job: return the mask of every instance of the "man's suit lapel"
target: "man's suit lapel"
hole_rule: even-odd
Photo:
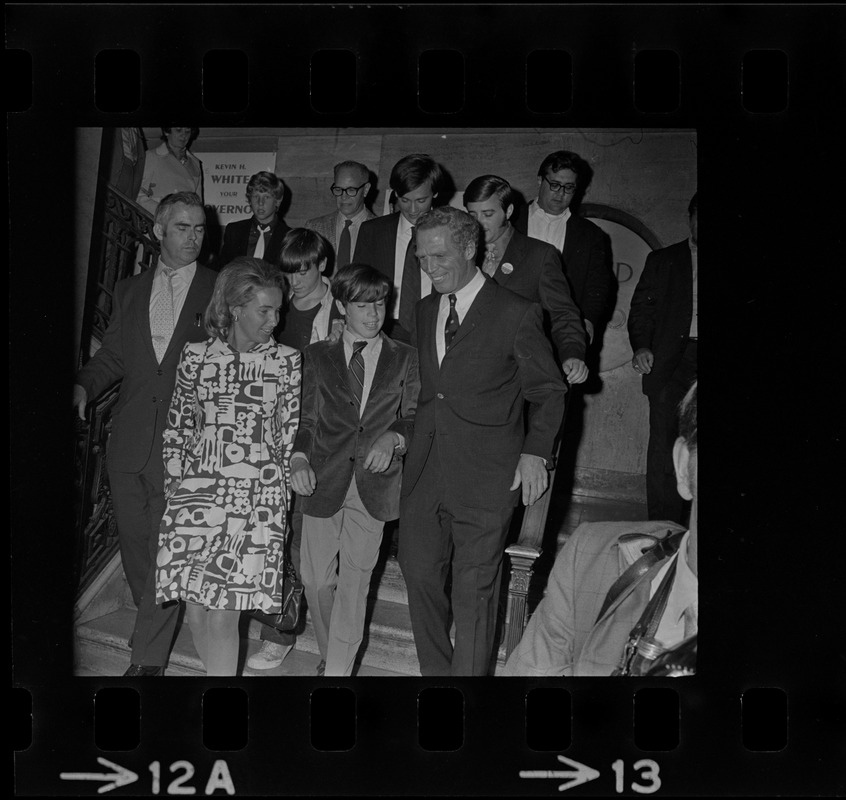
[[[156,267],[151,267],[140,276],[135,300],[132,304],[132,311],[140,340],[144,342],[145,348],[148,354],[154,361],[158,361],[152,343],[152,336],[150,324],[150,303]]]
[[[504,264],[509,263],[513,267],[523,261],[525,250],[525,242],[522,236],[515,230],[508,245],[501,261],[494,275],[495,280],[499,285],[506,286],[515,274],[516,270],[513,269],[509,274],[505,274],[502,269]]]
[[[487,278],[461,323],[454,337],[449,351],[445,356],[444,361],[476,328],[483,320],[488,306],[493,299],[496,289],[493,282]]]
[[[190,285],[168,346],[162,361],[166,359],[174,348],[181,349],[187,338],[190,327],[196,323],[195,317],[196,313],[195,309],[203,291],[203,279],[201,275],[201,267],[197,265],[195,273]],[[148,316],[148,329],[149,327],[149,314]]]

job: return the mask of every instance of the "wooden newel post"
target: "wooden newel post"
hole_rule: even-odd
[[[520,641],[527,622],[527,597],[534,564],[541,552],[540,548],[523,546],[518,543],[506,548],[506,553],[509,557],[511,562],[511,571],[508,589],[505,626],[506,631],[505,640],[505,657],[507,658]]]

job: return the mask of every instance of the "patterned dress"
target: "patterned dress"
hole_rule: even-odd
[[[204,342],[184,345],[164,439],[166,509],[161,523],[157,564],[157,602],[183,599],[216,609],[244,610],[257,609],[272,613],[281,611],[283,554],[288,524],[290,474],[289,461],[299,419],[301,372],[301,354],[272,340],[245,353],[238,352],[217,337]]]

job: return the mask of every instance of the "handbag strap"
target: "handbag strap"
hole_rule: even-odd
[[[627,590],[644,577],[658,562],[662,561],[676,553],[686,531],[680,531],[663,538],[655,545],[647,550],[619,576],[608,592],[596,620],[598,622],[615,601]]]

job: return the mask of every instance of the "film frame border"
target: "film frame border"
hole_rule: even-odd
[[[715,254],[731,260],[753,252],[734,216],[740,212],[754,233],[766,232],[775,204],[767,192],[781,187],[777,176],[767,174],[764,162],[799,141],[816,147],[818,153],[832,155],[836,149],[824,136],[835,128],[820,111],[824,104],[843,101],[842,52],[835,35],[844,28],[842,10],[748,7],[651,8],[651,12],[628,12],[616,7],[610,21],[603,7],[544,10],[583,33],[583,40],[569,47],[574,59],[574,107],[564,115],[536,115],[517,105],[512,83],[508,94],[497,96],[498,80],[481,81],[482,93],[467,92],[467,108],[450,116],[449,127],[494,127],[505,117],[517,127],[547,127],[542,120],[561,120],[550,127],[617,127],[642,118],[631,106],[625,75],[630,68],[632,29],[645,30],[644,39],[662,44],[673,38],[683,54],[692,52],[700,65],[689,78],[682,59],[681,110],[663,116],[660,127],[697,127],[702,153],[699,172],[704,196],[721,197],[730,206],[712,210],[728,241],[715,241]],[[754,794],[764,789],[798,795],[812,782],[817,793],[842,791],[843,782],[834,775],[835,742],[824,737],[834,733],[833,716],[843,705],[842,684],[833,679],[834,660],[815,664],[816,679],[806,682],[803,665],[832,656],[833,646],[797,625],[810,599],[793,608],[788,598],[774,597],[771,586],[755,577],[750,592],[761,594],[795,639],[788,654],[763,631],[704,633],[699,673],[679,693],[684,713],[698,715],[693,725],[682,724],[682,743],[673,754],[661,754],[663,763],[676,765],[674,793]],[[183,84],[199,86],[197,43],[187,42],[188,54],[171,46],[155,68],[142,67],[142,84],[149,80],[161,91],[154,104],[143,99],[140,111],[127,115],[101,114],[89,101],[85,64],[91,64],[100,40],[140,41],[149,48],[165,21],[187,22],[198,38],[232,46],[231,9],[207,8],[199,25],[190,6],[157,11],[155,30],[128,32],[126,20],[142,10],[127,6],[122,23],[115,7],[87,8],[89,31],[68,42],[68,13],[79,23],[81,13],[64,7],[7,7],[7,47],[20,47],[33,53],[34,99],[30,111],[9,115],[11,218],[13,222],[12,263],[24,252],[20,242],[35,233],[35,221],[23,215],[16,191],[63,177],[72,163],[72,144],[55,137],[58,125],[143,124],[164,108],[186,108],[202,128],[213,116],[218,126],[267,119],[267,112],[249,110],[240,116],[204,112],[198,91],[186,105]],[[419,753],[409,737],[383,740],[370,727],[352,754],[312,754],[299,737],[284,733],[242,758],[270,764],[281,749],[303,770],[284,785],[295,793],[343,793],[344,775],[330,786],[314,787],[313,778],[331,761],[352,773],[390,761],[403,766],[390,775],[383,770],[361,778],[355,789],[381,795],[414,786],[412,793],[455,794],[532,794],[555,790],[502,781],[504,775],[552,761],[526,752],[520,718],[526,689],[550,685],[550,681],[446,681],[461,688],[473,725],[496,733],[482,742],[475,734],[458,754]],[[16,650],[13,682],[32,691],[34,709],[33,748],[17,754],[18,787],[26,793],[44,792],[66,764],[94,763],[93,737],[85,742],[92,696],[98,687],[115,685],[109,680],[56,678],[56,672],[67,662],[69,642],[52,644],[58,625],[71,622],[55,610],[69,593],[59,565],[44,565],[13,535],[13,564],[23,564],[22,575],[42,574],[54,589],[47,602],[15,570],[13,605]],[[395,65],[375,76],[376,95],[351,115],[320,115],[325,126],[344,127],[364,118],[377,128],[391,119],[401,127],[435,128],[447,123],[422,113],[405,98],[387,113],[378,99],[407,84],[414,66],[408,53],[448,46],[478,52],[460,25],[444,26],[443,17],[493,25],[501,39],[518,38],[513,48],[525,56],[526,42],[552,43],[554,31],[545,29],[540,36],[520,10],[500,6],[451,9],[444,7],[360,8],[265,8],[260,12],[270,20],[292,21],[309,29],[304,41],[285,41],[286,49],[301,56],[315,47],[333,47],[357,28],[370,47],[391,39],[383,60]],[[617,755],[630,760],[636,753],[629,742],[631,685],[592,679],[561,682],[573,697],[573,744],[565,753],[588,764]],[[737,55],[752,46],[762,47],[776,39],[790,61],[791,89],[789,110],[773,117],[748,115],[742,110],[737,91]],[[743,690],[760,685],[782,687],[789,693],[791,742],[782,754],[751,754],[739,748],[737,705]],[[410,707],[421,688],[445,683],[426,679],[388,683],[356,679],[356,694],[383,723],[407,726],[396,719],[398,709]],[[724,546],[739,527],[766,531],[778,522],[771,517],[755,526],[753,512],[760,513],[761,483],[753,480],[745,488],[759,499],[751,508],[732,481],[720,476],[711,487],[733,525],[712,521]],[[753,553],[750,534],[733,554],[733,561],[705,551],[705,564],[727,570],[731,599],[751,604],[748,574],[779,567],[775,554]],[[190,758],[198,744],[184,745],[199,722],[194,709],[157,743],[143,741],[131,760]],[[760,345],[760,333],[750,326],[767,321],[760,308],[771,310],[782,294],[760,289],[748,276],[733,298],[720,298],[729,317],[751,301],[761,303],[751,319],[741,319],[739,329]],[[24,509],[34,507],[32,476],[40,474],[36,457],[17,455],[12,485],[13,525],[28,528]],[[174,725],[166,704],[220,683],[200,680],[190,686],[141,691],[142,714]],[[16,390],[11,410],[28,420],[61,419],[62,404],[54,397],[24,397]],[[301,90],[285,127],[310,126],[318,116],[303,104],[308,58],[295,58],[289,81]],[[61,289],[44,301],[46,326],[52,340],[58,342],[69,316],[60,305]],[[272,781],[265,775],[254,776],[232,756],[235,785],[266,792]],[[12,271],[11,299],[40,291],[36,275]],[[248,682],[252,711],[275,709],[272,689]],[[725,621],[729,608],[705,590],[702,620]],[[816,174],[790,178],[804,189],[815,189],[814,198],[829,199],[832,189]],[[297,678],[292,702],[300,715],[309,691],[322,684]],[[733,362],[713,370],[748,388],[745,365]],[[742,456],[732,435],[742,430],[736,422],[717,434],[726,452]],[[66,218],[51,225],[54,241],[72,241],[72,230]],[[825,580],[808,590],[824,609],[833,595]],[[821,328],[814,325],[803,335],[781,343],[791,355]],[[12,349],[12,375],[32,376],[32,366]],[[343,32],[314,33],[329,20],[347,14]],[[376,57],[369,52],[360,59],[365,83],[374,75]],[[171,84],[174,64],[186,57],[195,67]],[[583,98],[580,75],[590,74],[595,97]],[[33,341],[32,317],[16,341],[24,345]],[[55,449],[57,462],[62,453],[43,431],[46,440],[38,454]],[[13,306],[11,321],[26,323],[26,312]],[[66,499],[62,487],[50,487],[59,508]],[[810,444],[832,444],[813,430]],[[747,178],[761,181],[755,193],[743,181]],[[706,396],[705,408],[726,409]],[[709,168],[727,164],[728,177]],[[76,786],[64,785],[61,793],[78,794]],[[489,771],[492,752],[501,772]],[[817,219],[834,219],[832,212],[821,210]],[[716,365],[706,353],[703,372]],[[45,773],[40,789],[34,767]],[[728,772],[734,784],[721,792]],[[764,256],[773,257],[774,248],[763,245]],[[598,712],[604,716],[601,725],[590,721]],[[721,41],[720,53],[714,53],[713,39]],[[393,42],[400,16],[404,25]],[[814,521],[826,521],[818,509]],[[57,742],[68,749],[56,754]],[[824,246],[810,252],[828,254]],[[798,553],[798,565],[809,566]],[[22,179],[28,169],[30,184]],[[680,774],[688,785],[678,785]],[[598,40],[609,49],[595,47]]]

